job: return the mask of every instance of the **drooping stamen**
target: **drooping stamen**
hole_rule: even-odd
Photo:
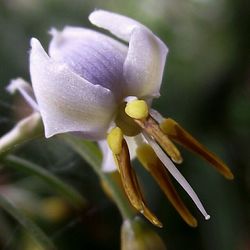
[[[135,100],[128,103],[127,104],[125,110],[126,114],[133,118],[136,123],[148,134],[154,138],[161,146],[174,162],[179,164],[183,161],[181,155],[179,151],[173,143],[169,140],[168,136],[163,133],[159,127],[159,126],[155,120],[149,115],[148,111],[148,107],[145,101],[141,100]]]
[[[138,146],[138,147],[136,151],[137,155],[138,158],[142,165],[149,171],[161,188],[171,203],[180,215],[186,222],[189,226],[196,227],[197,225],[197,221],[191,214],[187,208],[184,204],[177,192],[172,183],[169,175],[168,172],[163,164],[159,159],[153,150],[152,147],[145,143]]]
[[[178,164],[182,163],[183,160],[181,155],[179,151],[173,143],[168,137],[168,136],[164,134],[161,130],[159,126],[154,119],[149,116],[147,119],[143,120],[135,120],[138,125],[149,135],[153,137],[157,142],[170,157],[174,162]]]
[[[120,174],[123,187],[128,198],[132,205],[141,213],[153,224],[159,227],[162,227],[162,223],[158,219],[147,207],[144,201],[139,185],[136,175],[131,165],[130,161],[130,157],[128,147],[126,142],[123,138],[121,129],[117,127],[112,129],[107,138],[110,148],[113,153],[114,159],[118,167]],[[115,146],[118,145],[118,147]]]
[[[183,188],[188,194],[193,201],[204,216],[207,221],[210,217],[205,210],[202,204],[197,195],[192,188],[185,178],[182,175],[172,162],[167,156],[158,144],[153,140],[145,133],[144,134],[145,138],[146,138],[153,149],[160,160],[168,170],[171,174]]]
[[[173,140],[182,145],[188,149],[196,153],[215,167],[225,178],[232,180],[234,177],[231,171],[227,166],[226,164],[221,161],[218,157],[211,152],[201,144],[184,129],[180,126],[177,122],[170,118],[167,118],[162,121],[160,125],[161,130]]]

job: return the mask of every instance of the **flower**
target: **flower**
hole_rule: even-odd
[[[9,90],[18,89],[34,109],[40,112],[44,126],[46,137],[69,132],[78,132],[86,139],[97,140],[103,153],[103,171],[110,171],[119,170],[124,189],[128,198],[133,206],[155,225],[161,227],[161,223],[146,205],[134,171],[131,165],[131,160],[136,156],[145,168],[151,173],[173,205],[185,221],[191,226],[197,226],[196,220],[189,212],[175,190],[168,173],[174,177],[187,192],[206,219],[210,218],[193,189],[172,162],[178,163],[182,162],[181,154],[173,142],[177,142],[198,154],[214,166],[228,179],[232,179],[233,175],[226,165],[197,141],[173,119],[165,119],[156,111],[151,108],[152,99],[159,97],[165,61],[168,50],[164,43],[146,27],[136,21],[121,15],[101,10],[96,10],[90,14],[89,19],[96,26],[106,29],[123,42],[89,29],[74,27],[65,27],[63,31],[51,30],[52,39],[47,54],[38,40],[31,38],[30,66],[30,72],[33,91],[30,86],[22,80],[15,80],[9,85]]]

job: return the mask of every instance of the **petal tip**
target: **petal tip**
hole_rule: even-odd
[[[55,28],[54,27],[50,28],[51,29],[47,32],[53,37],[56,37],[54,36],[58,35],[59,31]]]
[[[30,39],[30,45],[32,49],[40,45],[40,43],[38,39],[33,37]]]
[[[7,86],[6,89],[10,94],[14,94],[18,88],[19,87],[21,78],[15,78],[17,79],[12,79]]]
[[[45,124],[44,122],[44,128],[45,126],[44,131],[45,129],[44,135],[45,133],[45,138],[48,139],[55,135],[57,133],[48,130],[48,129]]]
[[[89,17],[88,17],[90,22],[94,24],[96,19],[97,21],[101,15],[108,13],[108,11],[106,11],[99,9],[95,9],[94,11],[90,13]]]

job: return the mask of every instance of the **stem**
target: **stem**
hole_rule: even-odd
[[[97,146],[93,142],[85,141],[80,138],[75,137],[70,135],[62,135],[61,138],[77,152],[83,159],[87,161],[102,181],[105,182],[111,193],[113,200],[116,204],[123,218],[123,219],[127,219],[131,220],[134,216],[134,211],[129,203],[127,198],[115,181],[111,177],[111,175],[103,172],[100,166],[101,166],[102,157],[100,151]]]

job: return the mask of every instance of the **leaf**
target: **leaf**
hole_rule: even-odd
[[[101,165],[102,157],[100,150],[97,145],[93,142],[84,140],[82,138],[74,136],[67,134],[60,136],[64,141],[68,144],[81,156],[93,167],[94,167],[98,173]]]
[[[56,250],[56,248],[54,244],[48,236],[33,222],[23,214],[7,199],[0,195],[0,205],[5,211],[19,222],[25,229],[34,240],[41,245],[44,249],[49,250]]]
[[[126,197],[124,192],[121,190],[119,185],[114,180],[111,173],[104,173],[101,168],[101,164],[102,158],[101,152],[96,143],[89,141],[83,140],[82,138],[70,135],[71,134],[66,134],[59,137],[63,140],[89,164],[99,177],[102,182],[104,182],[108,189],[113,200],[116,204],[122,214],[123,218],[129,218],[131,219],[134,215],[134,210],[132,210],[130,205]]]
[[[81,195],[79,192],[69,185],[65,183],[47,170],[38,165],[31,162],[23,159],[19,157],[13,155],[9,155],[4,158],[1,161],[5,163],[7,166],[23,172],[37,177],[41,179],[53,188],[58,193],[67,199],[70,203],[76,207],[76,208],[81,209],[86,205],[86,201]]]

